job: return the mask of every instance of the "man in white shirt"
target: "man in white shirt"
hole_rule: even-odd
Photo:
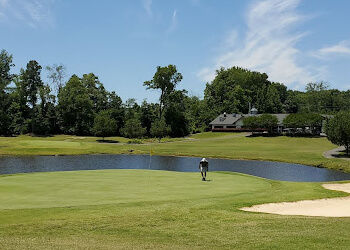
[[[202,181],[206,181],[206,176],[208,169],[209,164],[207,160],[204,158],[200,161],[199,166],[199,167],[202,177]]]

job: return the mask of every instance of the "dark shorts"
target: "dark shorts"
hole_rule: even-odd
[[[202,166],[204,167],[200,167],[200,171],[203,172],[207,172],[208,171],[208,167],[206,166]]]

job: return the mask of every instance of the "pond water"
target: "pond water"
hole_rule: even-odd
[[[189,172],[198,172],[198,165],[201,158],[190,157],[157,156],[141,155],[82,155],[78,156],[34,156],[12,157],[0,157],[0,174],[8,174],[38,172],[68,171],[83,170],[110,169],[144,169]],[[217,159],[208,159],[209,163],[209,171],[227,171],[243,173],[269,179],[300,182],[321,182],[345,180],[350,180],[350,174],[337,171],[296,164],[262,161],[239,160]],[[207,176],[210,177],[210,172]]]

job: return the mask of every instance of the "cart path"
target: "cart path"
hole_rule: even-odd
[[[339,154],[343,151],[345,151],[345,147],[344,146],[340,146],[340,147],[324,152],[323,155],[326,158],[337,158],[346,160],[350,160],[350,158],[347,157]]]

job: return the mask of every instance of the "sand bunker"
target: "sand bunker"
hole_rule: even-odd
[[[338,198],[333,198],[314,200],[306,200],[295,202],[271,203],[259,205],[255,205],[251,207],[240,208],[244,211],[268,213],[284,215],[299,215],[312,216],[335,217],[350,217],[350,196],[346,197]],[[323,184],[322,186],[327,189],[346,192],[350,194],[350,182],[345,184]]]

